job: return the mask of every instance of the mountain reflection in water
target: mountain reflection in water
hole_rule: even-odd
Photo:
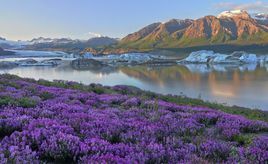
[[[141,80],[143,83],[147,83],[159,87],[157,91],[166,93],[179,94],[182,92],[188,96],[195,97],[200,97],[209,100],[250,107],[257,108],[268,109],[268,67],[256,65],[230,66],[225,66],[221,65],[217,66],[201,65],[191,64],[193,65],[185,65],[165,67],[148,67],[144,66],[132,67],[126,67],[119,69],[128,76]]]
[[[235,66],[231,65],[200,65],[194,64],[166,66],[127,66],[115,68],[111,67],[86,70],[78,70],[74,69],[69,65],[67,64],[63,66],[53,67],[20,67],[8,70],[0,70],[0,73],[9,73],[18,75],[24,77],[28,77],[37,79],[41,78],[49,80],[57,79],[66,80],[70,80],[80,82],[87,84],[94,83],[99,83],[105,85],[116,85],[120,84],[136,86],[143,89],[166,94],[175,94],[179,95],[182,93],[187,96],[196,98],[201,96],[202,99],[224,103],[254,108],[260,108],[264,110],[268,110],[268,65],[239,65]]]

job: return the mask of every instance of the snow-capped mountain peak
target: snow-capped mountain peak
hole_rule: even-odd
[[[31,43],[35,44],[42,43],[46,43],[53,42],[53,39],[41,37],[37,38],[35,38],[30,41]]]
[[[1,37],[0,36],[0,40],[5,41],[3,40],[7,40],[5,38]]]
[[[258,23],[267,27],[268,27],[268,14],[266,13],[254,13],[256,14],[252,14],[251,17],[257,21]]]
[[[64,44],[77,41],[78,40],[73,40],[69,38],[57,38],[53,39],[49,38],[39,37],[40,38],[35,38],[30,41],[31,44],[40,44],[47,43],[60,44]]]
[[[251,15],[252,17],[253,18],[259,20],[268,20],[268,14],[264,13],[256,13]]]
[[[228,17],[243,16],[250,17],[250,15],[246,12],[248,11],[242,10],[233,10],[229,11],[225,11],[219,14],[218,17],[219,18]]]

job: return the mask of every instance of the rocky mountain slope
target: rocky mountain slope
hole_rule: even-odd
[[[155,23],[145,27],[137,32],[128,35],[119,42],[117,48],[142,49],[169,48],[176,48],[191,47],[209,45],[215,45],[230,44],[241,45],[264,44],[268,43],[268,28],[264,20],[257,17],[253,17],[245,11],[239,10],[234,11],[227,11],[222,13],[217,16],[206,16],[196,20],[176,20],[174,19],[164,23]]]

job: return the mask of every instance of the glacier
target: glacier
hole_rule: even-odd
[[[21,57],[62,57],[67,55],[67,53],[59,51],[43,51],[27,50],[7,50],[13,52],[17,55]]]

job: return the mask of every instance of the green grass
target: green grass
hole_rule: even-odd
[[[13,98],[8,96],[3,96],[1,97],[0,98],[0,107],[9,105],[10,106],[17,106],[27,108],[35,107],[37,104],[37,102],[31,99],[26,97],[18,99]]]
[[[17,100],[18,106],[22,107],[27,108],[35,107],[37,104],[37,102],[29,98],[25,97],[26,98],[21,98]]]
[[[242,135],[235,136],[233,139],[233,141],[237,142],[239,145],[250,145],[251,144],[254,137],[254,135],[252,134],[240,134]]]

